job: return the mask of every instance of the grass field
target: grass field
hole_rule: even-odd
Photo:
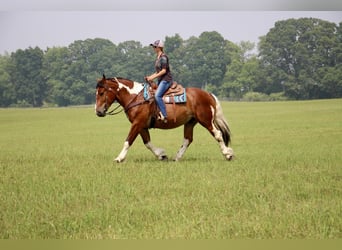
[[[315,239],[342,238],[342,99],[332,100],[256,103],[232,102],[221,102],[233,134],[232,140],[236,158],[231,162],[225,161],[216,142],[203,127],[197,126],[194,133],[194,141],[180,162],[158,162],[138,138],[130,150],[124,163],[118,164],[111,162],[121,150],[128,131],[129,123],[124,115],[102,118],[96,117],[92,107],[74,108],[28,109],[0,109],[0,238],[23,239],[180,239]],[[182,128],[172,130],[151,130],[152,142],[157,146],[164,147],[170,157],[174,157],[182,142]]]

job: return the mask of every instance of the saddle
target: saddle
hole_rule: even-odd
[[[168,104],[169,103],[175,104],[176,103],[185,103],[186,101],[186,92],[184,87],[180,84],[174,81],[166,92],[164,93],[163,98],[164,103]],[[150,98],[154,96],[157,89],[157,84],[153,82],[147,84],[145,84],[144,95],[145,100],[149,100]]]
[[[185,90],[183,86],[174,81],[169,88],[164,95],[164,96],[175,95],[179,95],[183,94]]]

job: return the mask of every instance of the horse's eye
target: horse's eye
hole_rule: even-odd
[[[98,94],[101,96],[105,95],[104,94],[104,92]]]

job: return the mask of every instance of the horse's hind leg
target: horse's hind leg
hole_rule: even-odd
[[[225,145],[222,135],[221,131],[214,126],[213,125],[213,130],[212,128],[211,133],[215,138],[219,144],[221,151],[225,158],[229,161],[233,159],[234,154],[232,148],[229,147]]]
[[[144,144],[148,150],[149,149],[159,160],[165,160],[168,158],[164,150],[165,149],[155,147],[151,142],[150,137],[150,135],[148,129],[143,129],[140,133],[141,136]]]
[[[221,151],[224,156],[226,160],[232,160],[234,155],[233,150],[232,148],[228,147],[228,141],[226,144],[222,133],[223,132],[228,133],[229,135],[228,127],[226,128],[223,126],[220,127],[215,125],[215,124],[214,120],[218,121],[224,117],[221,117],[215,116],[215,109],[211,106],[211,111],[212,119],[204,118],[203,117],[199,117],[199,121],[201,125],[205,127],[216,140],[219,144]]]
[[[228,127],[216,125],[219,121],[223,121],[224,119],[223,114],[217,115],[217,113],[215,117],[215,112],[214,108],[211,108],[211,111],[214,117],[209,127],[207,127],[210,133],[214,136],[216,140],[219,144],[221,151],[225,158],[229,161],[233,159],[233,154],[234,156],[233,149],[229,147],[228,146],[229,138],[226,144],[222,134],[223,132],[229,135],[230,137],[230,133]],[[215,120],[216,122],[213,121]]]
[[[180,160],[191,143],[192,143],[193,139],[193,129],[197,122],[198,121],[192,120],[190,121],[184,125],[184,138],[182,146],[181,146],[176,155],[175,160],[176,161]]]

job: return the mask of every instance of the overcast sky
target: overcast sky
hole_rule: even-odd
[[[37,46],[43,49],[56,46],[67,46],[76,40],[84,40],[88,38],[103,38],[111,40],[115,44],[130,40],[140,41],[143,45],[147,45],[157,39],[163,39],[167,36],[180,35],[183,39],[187,39],[191,36],[198,36],[205,31],[217,31],[226,39],[236,43],[244,41],[258,42],[260,36],[266,35],[276,21],[290,18],[313,17],[337,23],[342,22],[342,10],[336,11],[280,11],[276,8],[266,11],[255,8],[251,10],[233,10],[223,7],[223,11],[217,10],[185,10],[170,7],[171,11],[150,10],[143,8],[132,9],[122,7],[117,10],[112,8],[92,11],[87,8],[78,8],[66,5],[61,8],[52,5],[44,8],[40,5],[31,5],[26,7],[18,8],[3,4],[0,8],[0,54]],[[10,2],[17,2],[20,0],[13,0]],[[97,0],[101,2],[106,0]]]

